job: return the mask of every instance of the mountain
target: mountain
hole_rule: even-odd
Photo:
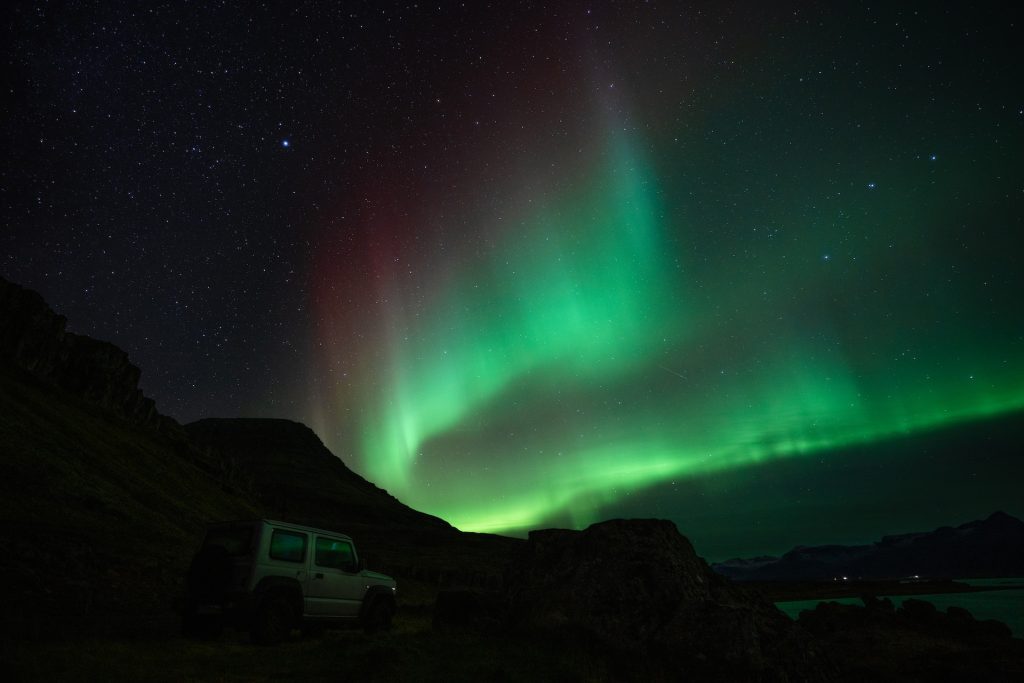
[[[313,431],[301,423],[278,419],[223,419],[209,418],[185,425],[185,431],[191,441],[220,463],[221,471],[237,473],[235,479],[255,498],[266,516],[325,528],[340,529],[351,535],[371,564],[399,576],[434,581],[440,578],[474,586],[499,580],[501,571],[493,560],[506,557],[522,545],[522,540],[457,531],[442,519],[414,510],[354,472],[325,447]]]
[[[711,565],[720,574],[740,581],[771,580],[830,580],[836,577],[875,579],[912,577],[933,578],[1007,577],[1024,575],[1024,522],[1002,512],[997,512],[982,520],[969,522],[956,527],[942,527],[933,531],[886,536],[871,545],[797,547],[778,558],[763,557],[752,560],[735,559]]]
[[[53,312],[38,294],[0,278],[0,582],[9,587],[0,624],[0,633],[21,635],[168,629],[175,621],[172,605],[207,521],[271,516],[350,532],[373,566],[398,577],[406,601],[428,600],[439,585],[458,581],[474,586],[492,581],[521,541],[488,535],[462,533],[437,518],[413,510],[348,469],[303,425],[283,420],[204,420],[184,427],[165,415],[137,388],[141,372],[117,346],[65,331],[66,318]]]
[[[230,419],[210,418],[187,424],[184,429],[192,442],[217,456],[226,471],[245,472],[251,489],[278,518],[299,517],[327,524],[339,521],[398,526],[422,526],[448,530],[453,528],[443,520],[411,509],[386,492],[355,473],[325,447],[313,431],[303,424],[283,419]]]

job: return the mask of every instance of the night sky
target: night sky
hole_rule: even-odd
[[[710,4],[597,1],[536,3],[16,3],[5,11],[5,86],[0,275],[38,291],[69,320],[69,329],[115,342],[143,369],[142,387],[163,412],[185,422],[208,416],[279,416],[305,422],[351,467],[409,504],[469,530],[517,533],[549,524],[580,526],[608,516],[668,516],[710,558],[781,551],[797,543],[865,541],[889,533],[967,521],[1001,508],[1022,515],[1023,459],[996,444],[942,450],[942,430],[1000,416],[1018,425],[1024,404],[1024,35],[1014,10],[936,3]]]

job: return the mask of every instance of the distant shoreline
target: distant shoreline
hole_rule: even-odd
[[[878,596],[942,594],[981,592],[1024,589],[1024,583],[978,586],[954,580],[927,580],[910,582],[890,581],[853,581],[831,582],[799,581],[773,581],[739,582],[740,585],[751,588],[759,592],[772,602],[778,602],[815,599],[822,600],[856,597],[867,595]]]

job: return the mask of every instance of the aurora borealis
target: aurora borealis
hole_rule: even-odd
[[[833,302],[866,319],[860,323],[884,329],[892,312],[884,307],[866,311],[835,292],[863,269],[881,268],[867,253],[857,268],[858,253],[820,256],[822,263],[800,264],[802,285],[786,283],[788,247],[777,249],[777,263],[762,266],[772,291],[796,285],[807,293],[782,303],[767,290],[728,292],[734,280],[700,279],[713,295],[698,298],[686,276],[694,267],[677,247],[680,228],[666,220],[659,180],[631,143],[614,134],[588,174],[549,202],[531,202],[489,253],[460,272],[447,272],[432,300],[411,321],[400,314],[411,306],[395,286],[386,321],[384,369],[374,374],[371,407],[360,414],[360,445],[371,480],[385,483],[398,496],[470,530],[505,532],[532,528],[558,516],[579,527],[597,520],[603,508],[653,484],[755,465],[764,460],[803,456],[1024,408],[1024,375],[1005,349],[991,362],[950,370],[950,361],[969,332],[960,332],[951,344],[944,329],[950,322],[939,310],[913,338],[850,340],[818,298],[820,285],[833,291]],[[723,324],[715,310],[736,296],[739,314]],[[769,318],[760,304],[774,298]],[[884,200],[878,226],[886,225]],[[792,327],[819,327],[810,334]],[[761,245],[761,258],[775,250]],[[726,353],[714,350],[725,341]]]
[[[1008,9],[731,4],[698,9],[671,2],[419,7],[378,3],[255,10],[241,22],[230,7],[117,15],[86,4],[70,14],[19,7],[13,16],[17,99],[10,128],[4,276],[38,289],[82,331],[117,342],[144,369],[143,385],[163,409],[182,420],[237,415],[286,417],[308,423],[347,464],[406,503],[467,530],[515,533],[550,524],[581,526],[611,515],[667,516],[711,556],[782,550],[798,542],[844,542],[986,515],[998,508],[1024,513],[1010,483],[1024,472],[1018,458],[903,450],[890,444],[1024,411],[1023,102],[1019,85],[1019,19]],[[917,480],[922,491],[906,496],[879,482]]]

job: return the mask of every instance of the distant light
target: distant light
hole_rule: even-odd
[[[870,182],[867,184],[867,188],[870,189],[875,189],[876,187],[876,183],[874,182]]]
[[[290,147],[290,141],[287,139],[283,139],[281,145],[286,148]]]
[[[936,161],[937,159],[937,155],[935,154],[933,154],[929,157],[931,161]]]

